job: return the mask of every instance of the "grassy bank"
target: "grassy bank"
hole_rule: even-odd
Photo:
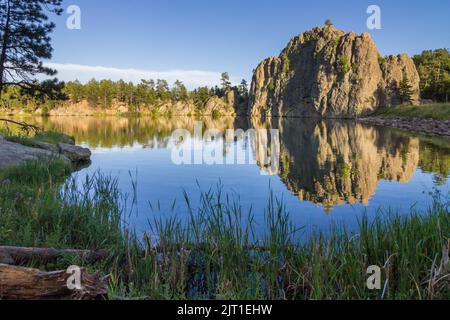
[[[439,120],[450,120],[450,103],[446,104],[433,104],[417,106],[412,106],[404,105],[385,108],[373,114],[373,116],[391,117],[414,118],[430,119]]]
[[[126,231],[124,221],[127,214],[126,201],[113,178],[99,174],[87,179],[82,186],[77,186],[72,179],[65,179],[71,170],[68,165],[55,159],[34,161],[0,172],[0,245],[91,249],[108,249],[111,253],[110,258],[96,265],[86,265],[81,261],[63,259],[56,264],[37,267],[49,270],[66,267],[71,264],[85,265],[88,269],[100,271],[110,276],[110,298],[120,297],[158,299],[412,299],[450,299],[448,252],[450,232],[450,217],[448,213],[448,199],[436,195],[432,207],[426,212],[413,212],[407,217],[392,215],[388,218],[379,217],[373,223],[363,216],[360,222],[360,232],[356,235],[347,232],[344,227],[336,227],[327,238],[319,233],[306,243],[296,241],[301,232],[292,224],[282,205],[273,196],[265,211],[265,235],[258,243],[252,241],[255,225],[252,215],[243,213],[238,203],[231,200],[219,190],[202,194],[200,208],[191,208],[186,197],[186,204],[190,209],[190,219],[182,221],[176,218],[157,219],[150,222],[149,234],[140,239],[130,230]],[[372,265],[382,266],[384,291],[369,291],[366,286],[366,269]]]

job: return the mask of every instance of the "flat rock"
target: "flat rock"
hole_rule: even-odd
[[[55,154],[50,151],[42,149],[28,147],[17,143],[10,142],[0,137],[0,168],[8,167],[16,165],[20,163],[28,160],[37,159],[41,157],[49,157]],[[65,157],[61,157],[68,161],[69,159]]]
[[[59,149],[57,145],[40,141],[35,141],[34,143],[38,148],[43,149],[49,151],[53,153],[59,154],[60,153]]]
[[[89,161],[91,156],[91,152],[89,149],[73,145],[61,143],[57,145],[60,154],[66,157],[71,161],[75,163],[82,163],[87,162]]]

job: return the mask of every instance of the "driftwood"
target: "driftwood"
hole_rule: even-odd
[[[42,131],[42,130],[40,127],[30,124],[22,122],[15,121],[10,119],[0,118],[0,122],[1,121],[14,124],[20,126],[22,131],[23,131],[28,134],[32,131],[36,134]]]
[[[101,278],[97,275],[91,275],[81,268],[79,286],[73,285],[77,283],[73,280],[74,274],[66,271],[44,272],[36,269],[24,268],[0,264],[0,300],[96,300],[105,299],[107,294],[107,285],[106,280]]]
[[[0,263],[4,263],[14,265],[32,262],[38,262],[43,264],[53,262],[60,258],[68,256],[77,257],[86,262],[93,263],[107,258],[109,254],[107,250],[99,250],[95,251],[87,250],[63,249],[61,250],[49,248],[29,248],[5,246],[0,246]]]

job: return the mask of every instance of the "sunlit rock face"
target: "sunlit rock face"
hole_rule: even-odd
[[[378,129],[347,121],[335,121],[331,122],[315,120],[300,122],[296,119],[278,119],[272,121],[271,127],[279,129],[280,135],[280,164],[278,174],[289,190],[303,200],[330,206],[346,203],[367,203],[376,190],[380,180],[384,179],[405,182],[411,179],[419,162],[419,138],[403,137],[391,131],[382,131]],[[261,127],[261,123],[255,119],[254,126]]]
[[[419,103],[419,85],[420,79],[413,60],[405,54],[383,58],[368,33],[358,35],[352,32],[347,33],[330,26],[308,31],[292,39],[278,57],[270,57],[260,63],[254,73],[250,92],[249,113],[253,116],[297,116],[342,118],[363,116],[381,107],[400,103],[399,83],[406,78],[411,86],[413,104]]]

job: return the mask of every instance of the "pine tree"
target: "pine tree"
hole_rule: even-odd
[[[170,89],[167,81],[162,79],[157,79],[156,86],[156,93],[159,100],[165,101],[169,100],[171,98]]]
[[[248,84],[246,80],[244,79],[243,78],[239,87],[239,94],[244,97],[246,97],[248,94]]]
[[[230,78],[228,72],[224,72],[221,74],[221,78],[222,88],[224,91],[228,90],[231,86]]]
[[[400,82],[398,87],[399,93],[400,102],[403,104],[408,104],[412,103],[412,97],[413,93],[412,86],[409,81],[407,77],[404,75],[402,80]]]
[[[172,89],[172,98],[176,100],[177,101],[186,101],[188,97],[187,89],[186,88],[182,81],[178,80],[176,80]]]
[[[447,102],[450,94],[450,51],[444,48],[443,49],[429,50],[424,51],[420,54],[415,56],[413,58],[420,76],[420,87],[423,99],[431,99],[436,101]]]
[[[85,94],[85,96],[88,102],[91,107],[97,107],[99,103],[100,97],[99,88],[99,84],[97,80],[93,79],[92,79],[84,86]]]
[[[46,12],[52,12],[58,15],[62,13],[61,4],[63,0],[0,0],[0,94],[7,85],[15,85],[19,86],[23,89],[29,89],[38,84],[33,80],[37,74],[55,75],[56,71],[44,66],[42,62],[43,59],[50,59],[52,55],[51,39],[48,35],[54,30],[55,24],[49,21]]]

